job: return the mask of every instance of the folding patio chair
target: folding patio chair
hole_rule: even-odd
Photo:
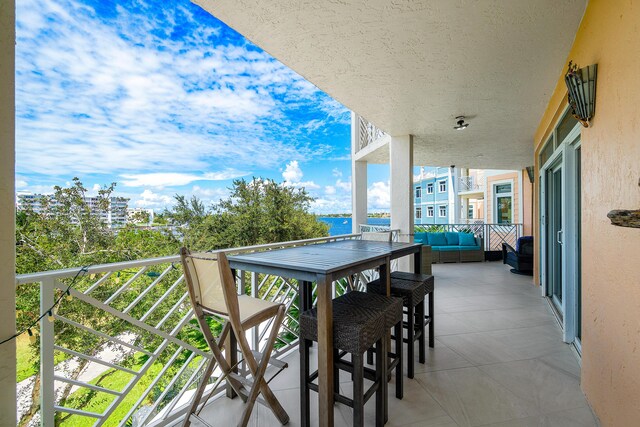
[[[234,277],[225,254],[221,252],[215,253],[192,253],[186,248],[181,248],[181,255],[186,283],[197,320],[213,356],[205,370],[183,425],[188,426],[193,415],[206,424],[198,415],[204,404],[200,405],[208,380],[217,364],[231,387],[245,401],[246,405],[238,425],[243,427],[247,425],[254,405],[257,400],[269,407],[283,425],[289,422],[289,417],[265,381],[264,375],[269,362],[280,369],[276,374],[286,367],[286,363],[270,358],[280,327],[285,315],[285,305],[237,294]],[[235,373],[235,367],[229,364],[222,353],[224,340],[229,332],[234,334],[245,362],[252,377],[252,381]],[[263,354],[251,350],[246,338],[246,332],[251,328],[272,319],[271,329]],[[207,316],[214,316],[224,319],[225,323],[220,338],[216,340],[206,320]],[[236,348],[226,348],[227,352],[235,352]],[[250,387],[250,391],[246,394],[246,387]],[[263,399],[258,399],[261,393]]]

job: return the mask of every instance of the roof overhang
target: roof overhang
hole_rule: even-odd
[[[390,135],[414,135],[414,163],[421,165],[456,165],[464,167],[518,169],[533,163],[533,136],[565,63],[588,0],[494,0],[420,1],[356,0],[344,2],[302,0],[298,1],[194,0],[198,4],[343,104]],[[464,132],[453,130],[457,115],[465,115],[470,125]],[[382,162],[389,161],[383,154],[368,156]]]

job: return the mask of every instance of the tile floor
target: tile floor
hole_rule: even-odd
[[[598,426],[580,388],[580,366],[572,349],[561,341],[561,331],[546,301],[540,297],[539,288],[532,285],[531,277],[511,274],[508,267],[499,262],[434,265],[436,302],[435,307],[436,348],[427,350],[427,360],[424,365],[417,363],[415,379],[406,379],[404,400],[395,399],[393,383],[389,387],[389,426],[453,427],[474,426],[512,427],[556,426],[561,427]],[[299,426],[298,354],[296,350],[286,358],[290,367],[271,382],[272,388],[291,417],[290,426]],[[210,403],[201,414],[214,426],[236,425],[243,406],[240,399],[230,400],[224,397]],[[267,407],[256,405],[250,426],[276,426],[280,425]],[[335,426],[350,426],[352,417],[350,409],[337,403],[335,411]],[[367,425],[374,425],[374,398],[367,405]],[[349,376],[341,375],[341,390],[350,395]],[[312,392],[312,424],[316,425],[317,403]]]

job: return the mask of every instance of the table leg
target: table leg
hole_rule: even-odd
[[[331,292],[332,282],[324,275],[318,275],[317,284],[318,333],[318,371],[319,425],[322,427],[333,427],[334,421],[333,371],[334,367],[333,354],[333,325]]]
[[[227,359],[227,363],[232,367],[231,371],[235,373],[239,372],[238,371],[237,364],[238,363],[237,356],[237,339],[233,330],[231,327],[225,344],[225,358]],[[233,399],[238,395],[228,382],[226,388],[226,396]]]
[[[390,257],[385,257],[385,263],[380,265],[379,268],[380,281],[386,290],[386,295],[389,296],[390,294],[390,281],[391,283],[390,274],[391,274],[390,269]]]

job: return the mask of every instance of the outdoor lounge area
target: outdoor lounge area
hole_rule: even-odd
[[[580,367],[570,346],[563,343],[560,328],[548,304],[528,277],[510,274],[509,269],[500,262],[478,263],[434,265],[436,301],[435,312],[436,343],[434,349],[427,349],[426,363],[422,365],[416,360],[416,374],[413,380],[405,378],[403,400],[395,399],[392,377],[389,389],[389,426],[436,426],[443,427],[466,426],[598,426],[580,388]],[[290,366],[269,384],[291,418],[289,425],[300,426],[298,377],[299,367],[298,351],[296,347],[283,357]],[[232,400],[222,396],[208,404],[201,414],[202,418],[215,420],[215,425],[234,425],[244,405],[239,398]],[[268,408],[258,404],[251,417],[250,426],[275,426],[279,424]],[[335,426],[351,426],[351,409],[336,403]],[[366,425],[374,425],[374,402],[366,406]],[[342,372],[340,380],[342,393],[350,393],[350,378]],[[311,398],[311,425],[317,425],[317,399]],[[312,369],[316,361],[315,346],[311,354]]]

